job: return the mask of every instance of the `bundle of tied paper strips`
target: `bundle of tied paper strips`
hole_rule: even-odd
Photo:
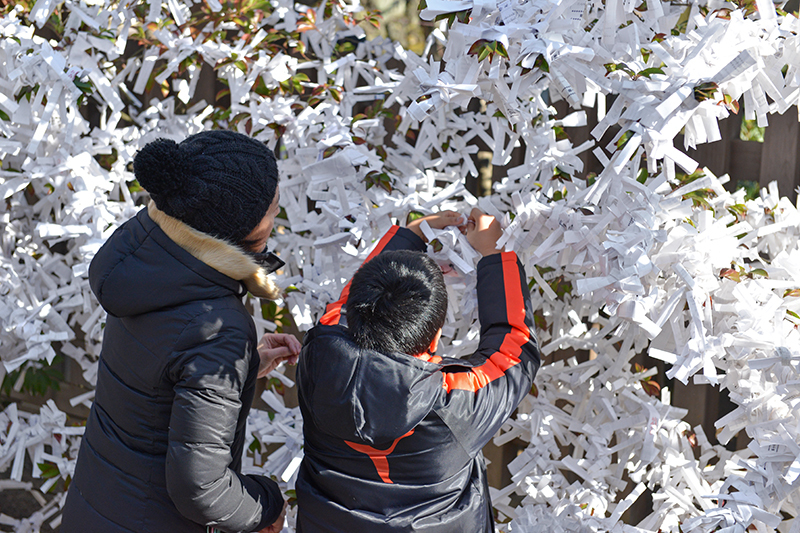
[[[800,430],[797,423],[800,388],[800,257],[797,208],[771,184],[753,201],[724,189],[726,179],[703,169],[680,149],[720,139],[718,123],[742,102],[744,116],[766,126],[769,113],[795,113],[800,91],[800,20],[763,0],[737,5],[717,0],[693,3],[566,0],[426,0],[422,19],[442,18],[421,56],[383,38],[367,39],[357,20],[362,7],[334,1],[315,9],[274,0],[246,31],[217,1],[122,2],[37,0],[31,7],[6,8],[0,23],[0,190],[3,200],[0,284],[0,373],[23,370],[14,384],[61,352],[78,362],[88,383],[95,380],[105,314],[88,289],[88,263],[104,240],[143,205],[128,165],[139,147],[158,137],[178,139],[210,127],[236,128],[270,144],[281,159],[281,206],[285,214],[270,244],[287,263],[276,279],[288,292],[283,302],[302,331],[310,328],[391,224],[404,222],[409,212],[468,211],[475,205],[504,221],[503,247],[518,253],[529,275],[543,356],[568,348],[594,351],[595,359],[568,358],[542,367],[532,393],[494,440],[499,446],[518,438],[530,445],[508,465],[512,482],[492,492],[502,531],[775,531],[800,533]],[[31,490],[44,506],[32,517],[14,518],[0,512],[0,524],[22,532],[57,526],[64,493],[42,497],[71,475],[81,432],[50,402],[37,414],[23,414],[12,404],[0,413],[0,469],[11,469],[0,490]],[[426,228],[430,254],[445,267],[450,303],[441,353],[458,357],[472,352],[478,339],[474,268],[479,258],[457,230]],[[246,471],[272,474],[291,490],[302,455],[302,419],[270,390],[263,397],[272,410],[251,412]],[[667,377],[726,390],[737,408],[715,423],[722,445],[744,430],[751,444],[732,452],[682,420],[686,411],[670,405],[669,391],[652,394],[653,369],[634,368],[630,359],[642,352],[667,363]],[[509,167],[488,196],[476,198],[464,188],[480,141],[492,151],[492,164]],[[204,61],[229,88],[231,106],[225,111],[194,98]],[[586,124],[585,107],[596,107],[600,121],[587,142],[575,147],[555,130]],[[630,524],[625,511],[645,496],[652,499],[652,513]],[[590,150],[605,170],[588,180],[579,155]],[[55,18],[63,23],[61,40],[45,39],[36,32]],[[86,120],[79,108],[87,97],[100,110],[96,119]],[[22,481],[24,461],[32,461],[34,477],[47,477],[45,483]],[[261,333],[279,327],[256,311],[254,319]],[[574,111],[558,117],[550,102],[563,98]],[[143,94],[154,87],[169,96],[145,103]],[[125,53],[136,35],[144,47],[140,54]],[[514,149],[523,153],[520,165],[509,166]],[[597,141],[609,131],[619,131],[607,145]],[[72,399],[90,406],[92,391]],[[685,147],[673,146],[682,131]]]

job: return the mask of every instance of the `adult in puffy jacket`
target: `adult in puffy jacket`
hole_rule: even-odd
[[[433,356],[446,317],[447,295],[439,266],[424,254],[423,234],[416,221],[407,228],[393,226],[377,245],[337,302],[330,304],[318,325],[307,333],[297,370],[299,400],[304,422],[304,455],[296,486],[298,501],[298,533],[492,533],[495,525],[481,450],[529,392],[540,361],[525,273],[515,253],[494,249],[501,230],[497,220],[474,209],[464,229],[472,246],[484,256],[477,265],[477,289],[480,335],[477,351],[467,360]],[[425,219],[433,228],[459,224],[460,214],[445,212]]]
[[[259,343],[253,321],[242,301],[246,293],[273,299],[279,294],[262,263],[276,256],[263,252],[278,210],[278,174],[274,155],[265,145],[244,135],[227,131],[209,131],[190,136],[179,144],[160,138],[146,145],[134,158],[134,175],[151,196],[151,204],[115,231],[92,260],[89,273],[91,288],[108,314],[99,363],[96,393],[63,513],[61,533],[228,532],[256,531],[277,532],[282,528],[285,504],[277,484],[267,477],[240,474],[247,415],[255,392],[256,378],[299,353],[300,343],[289,335],[265,335]]]

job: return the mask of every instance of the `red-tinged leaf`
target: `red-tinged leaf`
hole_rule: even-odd
[[[355,136],[352,136],[352,141],[357,145],[361,145],[366,143],[366,141],[364,138]]]
[[[538,398],[539,394],[538,387],[535,385],[537,384],[532,384],[531,391],[530,389],[530,394]]]
[[[787,310],[786,313],[791,316],[798,320],[800,320],[800,314],[799,316],[796,312],[789,310]]]
[[[490,56],[491,51],[489,47],[490,46],[484,46],[481,50],[479,55],[478,58],[479,61],[483,61],[485,58]]]
[[[641,380],[640,382],[644,390],[649,396],[658,397],[660,393],[661,387],[657,382],[647,379],[649,380]]]
[[[483,39],[477,39],[471,46],[468,51],[469,56],[470,55],[476,55],[480,53],[481,48],[485,45],[487,41]]]
[[[784,298],[789,297],[800,297],[800,289],[789,289],[791,290],[786,290],[784,294]]]
[[[754,275],[758,275],[767,278],[769,278],[768,272],[766,270],[758,268],[759,269],[752,269],[750,273],[750,278]]]
[[[341,103],[342,99],[342,94],[340,90],[335,88],[329,88],[329,92],[333,98],[337,103]]]
[[[740,273],[736,270],[731,268],[725,268],[720,270],[719,278],[725,278],[730,279],[738,283],[741,281],[741,277]]]
[[[699,447],[697,436],[695,432],[687,431],[684,434],[687,438],[691,447],[695,448]]]
[[[230,95],[230,89],[228,88],[224,88],[217,92],[216,97],[215,95],[215,100],[218,101],[225,96]]]

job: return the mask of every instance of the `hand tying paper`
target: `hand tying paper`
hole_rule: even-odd
[[[296,364],[302,345],[293,335],[287,334],[276,334],[268,333],[263,335],[257,347],[260,358],[260,364],[258,378],[265,377],[281,363],[285,361],[291,364]]]

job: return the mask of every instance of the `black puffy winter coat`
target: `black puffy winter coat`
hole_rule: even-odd
[[[349,292],[349,283],[338,301],[329,306],[319,324],[306,335],[297,371],[298,392],[304,421],[304,457],[297,480],[298,533],[491,533],[494,527],[482,450],[529,391],[540,362],[525,271],[513,251],[484,257],[478,264],[476,277],[481,338],[476,353],[467,360],[397,353],[387,354],[359,348],[345,326],[343,312]],[[409,229],[393,226],[367,260],[380,252],[401,249],[425,250],[424,242]]]
[[[223,241],[198,232],[156,209],[152,204],[120,227],[97,253],[90,266],[90,286],[108,313],[99,365],[96,394],[67,498],[60,532],[65,533],[205,532],[208,527],[233,532],[258,530],[276,521],[282,508],[283,498],[275,482],[265,477],[240,475],[247,414],[254,396],[259,363],[256,329],[242,301],[246,287],[259,296],[274,296],[274,286],[245,253]]]

